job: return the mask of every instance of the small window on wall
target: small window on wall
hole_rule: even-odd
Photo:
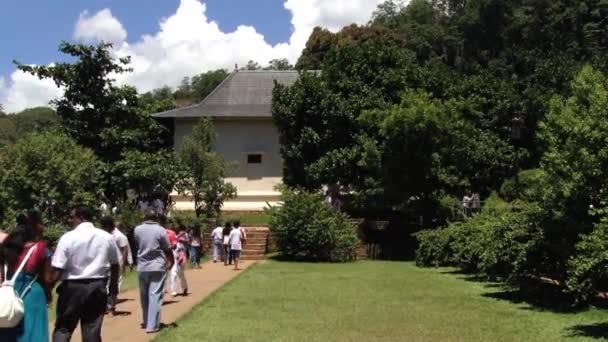
[[[247,164],[262,164],[262,154],[247,154]]]

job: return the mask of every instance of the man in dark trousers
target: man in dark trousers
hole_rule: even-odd
[[[96,227],[91,223],[93,219],[92,211],[88,207],[80,206],[71,210],[70,218],[73,230],[63,235],[59,241],[51,262],[53,269],[53,280],[57,281],[60,277],[62,282],[58,289],[57,314],[53,336],[53,342],[69,342],[76,326],[80,322],[83,342],[100,342],[103,317],[106,309],[108,294],[107,285],[110,281],[110,293],[116,293],[119,271],[119,256],[112,235]]]

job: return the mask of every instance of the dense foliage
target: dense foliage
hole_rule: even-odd
[[[369,25],[346,27],[337,33],[315,28],[297,65],[302,77],[292,87],[275,87],[272,115],[279,129],[286,185],[316,191],[325,184],[338,183],[350,194],[347,210],[369,217],[405,222],[420,218],[428,230],[418,234],[417,262],[422,265],[451,265],[521,285],[546,277],[557,281],[565,291],[583,300],[599,289],[607,287],[608,271],[599,244],[606,216],[607,143],[608,87],[606,78],[608,54],[608,5],[603,1],[510,1],[414,0],[407,3],[390,0],[379,6]],[[458,200],[469,189],[479,191],[484,199],[495,190],[507,201],[501,209],[488,209],[466,222],[452,222],[446,206],[460,207]]]
[[[59,128],[59,118],[53,109],[46,107],[36,107],[24,110],[20,112],[8,115],[3,115],[0,112],[0,147],[6,145],[14,143],[19,139],[31,133],[53,130]]]
[[[55,223],[64,220],[70,207],[79,204],[87,204],[95,206],[102,191],[101,170],[101,164],[92,151],[78,145],[66,135],[56,132],[32,134],[5,148],[0,151],[0,206],[2,216],[9,221],[15,217],[14,213],[34,208],[38,208],[44,212],[46,217]]]
[[[285,256],[289,258],[299,258],[317,261],[340,262],[354,260],[354,250],[358,242],[355,228],[346,215],[335,211],[326,206],[321,195],[302,191],[296,191],[284,190],[282,198],[283,205],[271,209],[270,227],[276,240],[278,250]]]
[[[572,83],[572,95],[567,98],[556,96],[548,103],[548,112],[540,124],[538,137],[545,151],[541,159],[539,169],[523,171],[515,180],[507,180],[502,187],[504,194],[519,203],[519,210],[506,212],[496,215],[479,215],[463,223],[452,224],[442,229],[425,231],[418,234],[420,246],[417,252],[417,262],[421,265],[453,265],[471,271],[512,281],[520,285],[526,284],[530,280],[545,277],[559,282],[566,293],[579,302],[583,302],[593,298],[598,291],[608,289],[608,278],[606,246],[606,173],[608,144],[605,139],[606,133],[608,82],[603,74],[589,67],[584,67]],[[469,240],[459,240],[462,236],[474,236]]]
[[[126,57],[115,60],[110,53],[111,44],[102,43],[94,46],[67,43],[63,42],[59,47],[60,51],[72,57],[75,61],[58,63],[48,66],[32,66],[19,64],[19,69],[43,79],[51,79],[64,90],[63,97],[52,101],[61,120],[61,129],[81,146],[91,149],[101,161],[107,164],[104,168],[104,195],[111,204],[125,200],[128,181],[112,164],[123,160],[124,153],[128,151],[154,152],[170,143],[169,132],[140,107],[138,93],[134,87],[116,85],[112,75],[131,71],[128,67],[131,58]]]

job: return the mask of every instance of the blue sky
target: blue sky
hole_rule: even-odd
[[[0,1],[0,12],[2,16],[0,23],[0,41],[4,42],[3,53],[0,54],[0,75],[7,76],[15,69],[12,63],[14,59],[24,63],[44,64],[55,61],[61,60],[62,56],[56,51],[60,41],[72,39],[75,24],[80,14],[86,10],[93,13],[108,7],[114,16],[122,23],[128,33],[128,41],[135,41],[144,34],[153,34],[158,31],[159,21],[175,12],[179,4],[179,0],[61,0],[57,1],[47,0]],[[231,32],[239,25],[251,25],[266,38],[267,42],[274,44],[287,41],[291,33],[290,14],[283,6],[284,0],[207,0],[207,16],[218,23],[222,31]]]
[[[118,83],[131,85],[144,92],[164,86],[176,87],[184,77],[219,68],[232,69],[235,64],[244,65],[251,59],[265,66],[273,58],[287,58],[292,64],[297,61],[314,27],[320,26],[335,32],[352,23],[363,24],[367,23],[378,4],[385,0],[0,0],[0,39],[4,44],[0,57],[0,103],[6,112],[16,112],[29,107],[47,105],[50,100],[61,96],[62,92],[51,80],[42,80],[15,70],[12,60],[28,64],[47,64],[65,59],[56,49],[61,40],[95,43],[103,40],[115,43],[113,52],[114,56],[131,56],[133,72],[115,76]]]

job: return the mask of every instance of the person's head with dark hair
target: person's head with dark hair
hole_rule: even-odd
[[[158,216],[158,223],[162,226],[166,227],[169,226],[173,226],[173,220],[168,220],[166,216],[159,213],[157,216]]]
[[[114,230],[115,226],[115,222],[112,216],[105,216],[100,219],[101,228],[109,233],[110,233]]]
[[[151,221],[155,222],[159,220],[159,216],[157,212],[155,210],[151,209],[146,209],[146,210],[144,213],[144,220],[147,221]]]
[[[73,208],[72,209],[70,215],[70,220],[73,227],[75,227],[84,222],[92,222],[93,220],[93,213],[91,209],[85,206],[77,206]]]
[[[13,264],[17,261],[23,250],[26,243],[38,241],[42,235],[43,227],[41,214],[37,211],[31,210],[26,213],[18,216],[17,220],[19,224],[16,227],[4,240],[0,246],[0,262],[8,264]]]
[[[240,220],[234,220],[233,223],[233,227],[236,228],[240,228]]]
[[[226,221],[224,225],[224,227],[222,231],[222,235],[226,235],[230,234],[232,227],[231,223],[228,221]]]
[[[27,224],[28,218],[27,220],[27,216],[23,213],[17,215],[16,220],[16,225],[18,226]]]
[[[36,235],[36,238],[42,238],[44,226],[41,212],[37,210],[28,210],[25,216],[26,216],[26,224],[31,226],[31,227]]]

